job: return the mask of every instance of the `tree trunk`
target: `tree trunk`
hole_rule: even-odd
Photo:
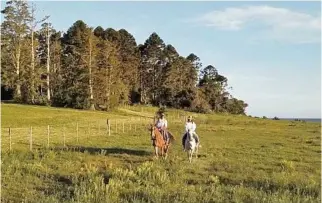
[[[34,58],[35,60],[34,53],[34,32],[32,27],[31,34],[31,88],[30,86],[31,90],[31,100],[32,104],[34,104],[35,96],[35,90],[34,75],[35,67],[35,63]]]
[[[89,46],[89,81],[90,97],[90,108],[91,110],[95,110],[94,104],[93,101],[94,100],[93,93],[92,75],[92,66],[91,68],[92,64],[92,33],[90,30]]]
[[[144,97],[143,82],[143,76],[142,78],[143,73],[142,72],[142,68],[140,68],[139,77],[140,75],[140,103],[143,104],[144,102]]]
[[[111,78],[112,68],[110,65],[109,69],[108,78],[108,94],[107,92],[108,96],[107,100],[108,102],[108,106],[107,106],[108,108],[106,109],[110,110],[111,108],[111,102],[110,98],[111,96]]]
[[[50,101],[51,99],[50,83],[50,42],[49,27],[48,27],[49,25],[47,24],[47,100]]]
[[[109,87],[110,82],[109,84],[110,79],[109,72],[109,68],[106,68],[105,71],[105,88],[106,98],[105,102],[106,100],[105,107],[106,105],[106,110],[109,110],[110,94],[110,85]]]
[[[19,99],[21,99],[21,92],[20,77],[20,62],[21,48],[19,43],[18,48],[16,59],[16,70],[17,78],[16,85],[15,96]]]
[[[22,98],[21,91],[20,72],[20,65],[21,49],[21,39],[20,35],[18,36],[19,40],[17,49],[16,58],[16,62],[15,60],[16,66],[16,73],[17,77],[15,93],[15,97],[19,100],[23,99]]]
[[[59,60],[60,62],[59,53],[57,56],[56,52],[60,50],[56,47],[58,47],[58,43],[56,38],[55,40],[55,44],[52,51],[53,55],[52,56],[52,72],[54,75],[54,79],[52,83],[51,84],[50,93],[51,91],[51,97],[53,97],[54,93],[57,89],[57,81],[59,77],[60,73],[60,67]]]

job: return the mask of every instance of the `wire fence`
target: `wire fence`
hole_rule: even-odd
[[[132,132],[147,131],[149,125],[153,123],[153,118],[143,117],[137,117],[139,118],[123,119],[110,119],[87,122],[83,121],[79,122],[72,122],[60,125],[34,126],[19,128],[13,127],[1,128],[1,149],[11,151],[20,148],[28,148],[32,151],[35,148],[49,148],[55,146],[65,146],[89,142],[94,137],[124,135]],[[173,125],[185,122],[185,117],[171,116],[167,118],[169,123],[173,124]]]

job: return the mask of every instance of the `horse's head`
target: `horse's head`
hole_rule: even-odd
[[[152,124],[151,124],[149,129],[151,134],[150,134],[153,139],[155,136],[155,131],[156,127]]]

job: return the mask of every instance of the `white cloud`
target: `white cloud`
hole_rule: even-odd
[[[280,8],[268,6],[247,6],[249,7],[231,8],[227,8],[223,10],[216,10],[205,14],[197,18],[196,21],[206,26],[216,27],[217,29],[236,31],[252,25],[261,26],[265,30],[264,34],[264,38],[268,37],[280,40],[286,40],[290,42],[305,43],[309,43],[320,42],[321,30],[321,16],[315,16],[305,13],[294,11],[284,8]]]

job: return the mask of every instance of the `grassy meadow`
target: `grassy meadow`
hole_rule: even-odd
[[[183,116],[190,113],[169,109],[166,114],[169,121],[169,129],[175,136],[176,140],[171,147],[168,159],[153,159],[153,149],[147,127],[157,109],[153,107],[122,107],[109,113],[11,104],[1,104],[1,202],[83,202],[112,202],[152,202],[191,203],[202,202],[321,202],[321,123],[285,121],[277,121],[252,118],[244,116],[191,114],[195,117],[202,147],[199,151],[199,157],[190,164],[181,146],[181,138],[184,128]],[[106,119],[110,119],[111,126],[110,136],[107,130]],[[32,151],[30,151],[30,135],[32,131]]]

